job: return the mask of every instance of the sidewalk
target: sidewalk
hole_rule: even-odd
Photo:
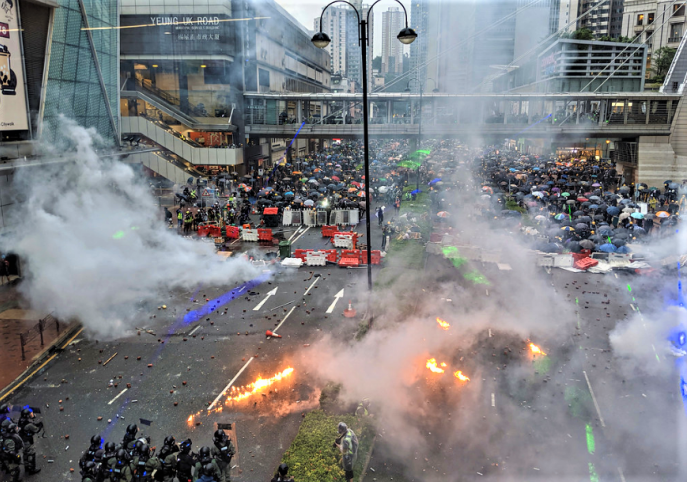
[[[58,335],[54,322],[47,324],[43,333],[44,346],[41,346],[40,336],[36,326],[41,318],[49,314],[23,308],[28,305],[18,292],[16,286],[5,284],[0,286],[0,367],[0,391],[6,387],[30,365],[33,357],[49,345]],[[32,330],[27,338],[29,342],[24,346],[25,358],[23,361],[20,340],[20,334],[25,332]],[[67,327],[61,324],[60,331],[64,331]]]

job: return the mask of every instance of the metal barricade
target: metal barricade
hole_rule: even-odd
[[[291,224],[293,225],[297,225],[299,226],[303,224],[303,212],[299,210],[297,211],[292,211],[292,219]]]
[[[330,217],[330,225],[354,225],[358,224],[359,220],[359,214],[358,210],[332,210]]]
[[[303,219],[302,225],[303,224],[309,227],[314,227],[317,225],[316,212],[311,210],[302,211]]]
[[[283,212],[282,225],[285,226],[290,226],[294,223],[292,221],[293,219],[293,212],[289,209],[285,209]]]
[[[359,214],[360,214],[358,209],[351,209],[353,210],[349,210],[349,224],[354,226],[358,224],[359,224]]]
[[[40,320],[36,325],[25,332],[19,334],[22,356],[22,360],[25,360],[25,346],[37,336],[40,336],[41,346],[44,346],[44,338],[43,334],[47,326],[54,324],[58,336],[60,333],[60,325],[58,320],[50,314]]]
[[[327,225],[327,211],[325,210],[317,210],[316,213],[316,226],[322,226]]]

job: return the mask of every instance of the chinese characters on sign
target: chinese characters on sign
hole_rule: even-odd
[[[150,17],[152,24],[159,26],[168,25],[173,26],[175,39],[179,41],[206,42],[218,42],[221,40],[220,31],[220,17],[211,17],[171,16],[169,17]]]

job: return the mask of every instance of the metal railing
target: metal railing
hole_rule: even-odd
[[[38,322],[35,326],[24,332],[19,334],[22,356],[22,360],[26,360],[25,351],[25,346],[39,335],[40,337],[40,345],[44,347],[44,333],[47,327],[54,324],[58,337],[60,333],[60,325],[58,320],[50,314]]]
[[[681,41],[682,37],[681,36],[679,37],[669,37],[668,39],[668,43],[677,43]]]

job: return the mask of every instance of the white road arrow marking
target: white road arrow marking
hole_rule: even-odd
[[[335,308],[336,305],[340,298],[344,297],[344,289],[342,289],[335,295],[335,299],[329,307],[326,312],[327,314],[331,314]]]
[[[253,311],[257,311],[261,309],[264,304],[271,296],[275,295],[277,291],[277,287],[274,288],[274,289],[267,293],[266,297],[253,309]]]

